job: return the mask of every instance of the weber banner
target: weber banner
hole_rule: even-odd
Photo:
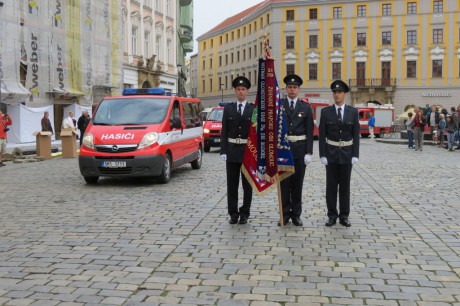
[[[10,1],[0,9],[0,33],[4,34],[0,40],[0,102],[6,104],[15,105],[26,100],[30,94],[22,85],[20,82],[19,71],[20,63],[19,65],[21,51],[20,50],[20,16],[19,1]]]
[[[242,171],[255,191],[259,193],[263,193],[271,189],[274,184],[293,174],[294,170],[294,162],[287,138],[287,129],[284,119],[283,109],[280,104],[280,93],[275,74],[273,58],[259,59],[258,89],[252,121],[253,123],[250,128],[247,145],[243,161]]]

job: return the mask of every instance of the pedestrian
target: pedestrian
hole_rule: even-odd
[[[77,125],[80,132],[80,147],[81,147],[83,139],[84,134],[88,124],[89,124],[90,118],[88,111],[85,110],[79,118],[78,121]]]
[[[374,140],[374,132],[375,122],[375,118],[372,112],[369,115],[370,117],[368,121],[368,125],[370,137],[371,140]]]
[[[447,142],[448,140],[447,147],[448,151],[454,151],[454,137],[456,129],[457,128],[453,117],[451,114],[447,116],[446,124],[447,136]]]
[[[236,96],[237,101],[225,105],[223,113],[221,136],[221,148],[220,152],[222,160],[226,161],[227,187],[227,199],[228,213],[230,216],[229,224],[246,224],[250,215],[250,210],[252,199],[252,189],[246,178],[241,171],[242,164],[251,122],[251,118],[253,113],[254,105],[246,100],[251,84],[249,80],[243,76],[239,76],[234,79],[232,83]],[[240,176],[242,181],[243,191],[243,204],[238,210],[238,189]]]
[[[423,151],[424,130],[425,129],[426,121],[425,116],[423,116],[423,112],[417,107],[414,108],[415,115],[413,124],[415,143],[415,151],[419,150]]]
[[[427,121],[428,125],[430,128],[430,134],[432,138],[432,142],[435,146],[437,143],[437,132],[439,121],[439,112],[437,111],[437,107],[434,105],[432,105],[431,108],[429,115],[427,113]]]
[[[446,121],[444,115],[445,114],[440,113],[439,116],[439,146],[440,148],[444,148],[444,134],[446,130]]]
[[[72,111],[69,111],[69,116],[64,119],[63,121],[62,128],[65,129],[71,129],[75,130],[76,128],[76,120]]]
[[[49,113],[47,110],[44,114],[43,118],[41,120],[41,131],[52,132],[50,133],[54,134],[53,128],[49,118]]]
[[[283,80],[286,85],[287,97],[281,100],[281,104],[284,110],[284,119],[286,120],[287,132],[287,137],[294,160],[294,174],[281,181],[281,193],[284,225],[288,224],[290,219],[295,226],[304,226],[300,217],[302,213],[302,192],[306,166],[312,161],[313,145],[313,133],[314,125],[312,108],[309,104],[301,100],[298,96],[303,81],[297,74],[291,74],[286,76]]]
[[[350,208],[350,185],[352,166],[359,161],[360,126],[357,109],[345,104],[346,95],[349,91],[348,85],[341,80],[335,80],[330,86],[333,93],[333,97],[335,104],[324,108],[321,112],[319,131],[319,150],[321,162],[326,166],[326,191],[327,213],[328,219],[325,225],[330,226],[335,224],[338,217],[341,224],[346,227],[352,226],[349,220]],[[337,209],[337,194],[339,191],[339,205],[340,213]]]
[[[414,147],[414,140],[413,121],[413,116],[412,112],[409,112],[408,114],[408,118],[406,122],[407,133],[408,141],[408,147],[409,149],[413,149]]]
[[[456,140],[458,142],[457,147],[457,149],[460,149],[460,104],[457,108],[456,110],[455,107],[453,107],[451,108],[453,121],[456,127],[456,129],[454,133],[454,144]]]
[[[0,167],[6,166],[7,165],[3,163],[3,155],[6,151],[7,135],[7,133],[9,130],[8,126],[12,125],[12,120],[9,114],[8,113],[4,114],[0,111]]]

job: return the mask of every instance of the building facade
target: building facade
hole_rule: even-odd
[[[301,96],[332,101],[329,86],[334,79],[342,79],[349,83],[351,91],[347,98],[351,105],[375,100],[382,104],[394,104],[397,113],[402,111],[406,105],[437,104],[447,108],[460,104],[460,2],[443,0],[382,0],[359,1],[353,0],[327,1],[301,0],[297,1],[275,0],[266,0],[228,19],[198,38],[199,46],[197,86],[199,95],[206,105],[214,105],[219,102],[222,88],[225,96],[232,97],[231,80],[238,75],[245,75],[255,86],[257,75],[257,60],[262,53],[264,40],[268,40],[279,81],[288,73],[297,73],[305,80],[301,90]],[[253,99],[257,90],[256,85],[250,92]]]
[[[193,19],[193,4],[191,0],[186,1],[182,0],[123,0],[123,15],[125,22],[125,41],[124,45],[123,70],[124,74],[123,83],[124,88],[135,88],[164,87],[167,92],[176,93],[182,91],[185,75],[183,71],[185,53],[191,51],[188,45],[193,39],[192,23]]]

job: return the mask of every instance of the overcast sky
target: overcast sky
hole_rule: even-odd
[[[193,0],[194,10],[194,40],[195,38],[194,51],[188,55],[194,54],[198,52],[196,38],[205,33],[226,19],[256,4],[263,2],[265,0]]]

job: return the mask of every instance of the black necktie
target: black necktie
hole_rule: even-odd
[[[292,99],[290,102],[290,106],[291,110],[294,110],[294,102]]]
[[[338,119],[341,123],[342,119],[341,109],[339,106],[338,111]]]
[[[243,106],[240,102],[238,105],[238,115],[241,116],[242,112],[242,106]]]

